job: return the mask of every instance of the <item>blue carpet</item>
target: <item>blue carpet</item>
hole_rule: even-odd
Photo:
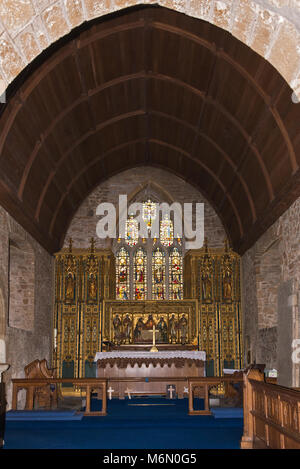
[[[243,417],[243,408],[212,408],[211,411],[214,417],[214,418],[218,419],[223,418],[235,418],[242,419]]]
[[[187,414],[188,400],[167,400],[163,398],[137,398],[130,400],[114,400],[108,401],[108,415],[104,417],[85,417],[77,421],[66,420],[54,421],[24,421],[7,420],[5,438],[5,449],[11,449],[173,449],[238,449],[243,429],[243,422],[241,418],[222,418],[216,419],[212,416],[191,416]],[[101,401],[92,399],[92,409],[98,410]],[[203,402],[199,399],[198,408],[203,408]],[[134,404],[157,404],[155,405],[136,405]]]
[[[79,414],[73,410],[69,411],[57,410],[50,411],[36,410],[31,411],[11,411],[7,412],[6,417],[6,421],[58,421],[81,420],[84,414]]]

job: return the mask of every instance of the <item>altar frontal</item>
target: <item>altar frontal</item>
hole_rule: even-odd
[[[97,363],[97,378],[108,378],[108,392],[109,398],[116,397],[123,399],[126,397],[130,398],[134,395],[167,395],[171,398],[182,398],[187,397],[188,389],[187,377],[201,377],[205,376],[205,352],[201,351],[194,351],[178,350],[176,351],[144,352],[124,351],[102,352],[96,353],[95,360]]]

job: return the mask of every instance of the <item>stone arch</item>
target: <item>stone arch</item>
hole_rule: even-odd
[[[168,202],[166,203],[171,204],[175,201],[173,195],[159,184],[150,179],[145,180],[141,185],[137,185],[127,196],[128,203],[128,207],[135,202],[143,202],[146,196],[151,198],[155,202],[159,203],[162,201]],[[116,222],[117,230],[119,230],[119,212],[116,218]]]
[[[244,43],[272,64],[290,85],[294,92],[294,102],[298,102],[300,95],[300,34],[299,30],[300,20],[300,10],[298,0],[266,0],[262,3],[258,0],[213,0],[209,2],[205,0],[106,0],[102,2],[95,0],[45,0],[41,2],[26,0],[19,2],[3,0],[0,5],[0,16],[2,20],[4,29],[0,38],[0,95],[4,92],[6,88],[20,73],[33,60],[44,50],[60,38],[66,35],[75,28],[87,21],[130,7],[140,5],[159,5],[211,23],[227,31]]]
[[[128,202],[128,206],[134,201],[141,201],[142,196],[147,192],[147,185],[149,182],[149,191],[159,202],[164,201],[171,204],[175,201],[182,203],[187,202],[203,202],[205,211],[205,236],[208,237],[211,247],[222,247],[224,239],[228,234],[218,214],[214,208],[207,200],[203,194],[195,187],[175,174],[170,180],[170,173],[164,168],[156,167],[152,167],[141,165],[122,171],[111,177],[107,180],[99,183],[84,200],[70,222],[68,230],[64,238],[63,247],[68,248],[69,238],[73,238],[74,246],[80,246],[84,248],[88,248],[90,244],[90,238],[95,237],[98,218],[95,214],[97,205],[101,202],[111,202],[117,207],[119,194],[127,194]],[[112,248],[112,242],[108,238],[106,243],[102,243],[96,237],[96,246],[100,248]],[[118,228],[118,210],[116,210],[116,223]]]

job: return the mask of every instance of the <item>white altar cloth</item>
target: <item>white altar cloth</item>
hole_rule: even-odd
[[[152,358],[150,357],[157,358],[182,358],[199,360],[206,361],[206,351],[189,351],[183,350],[185,351],[176,350],[178,351],[162,351],[156,352],[144,351],[140,352],[132,351],[123,351],[101,352],[97,352],[94,359],[95,362],[102,359],[115,358]]]

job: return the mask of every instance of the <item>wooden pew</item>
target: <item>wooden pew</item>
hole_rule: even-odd
[[[244,375],[244,433],[241,442],[241,449],[265,448],[280,449],[300,449],[300,391],[270,383],[265,381],[264,376],[259,370],[251,369]]]

